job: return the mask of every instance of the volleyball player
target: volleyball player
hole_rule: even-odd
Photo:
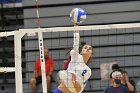
[[[54,93],[81,93],[83,90],[86,84],[86,81],[90,78],[91,74],[91,70],[87,65],[91,58],[93,53],[93,49],[91,45],[87,44],[84,45],[81,49],[80,54],[79,51],[79,42],[80,38],[79,31],[77,30],[75,31],[74,32],[74,41],[73,48],[70,53],[71,59],[71,61],[70,62],[67,70],[63,70],[59,71],[59,74],[58,75],[60,79],[60,83],[58,87],[54,90]],[[76,23],[75,26],[77,26]]]

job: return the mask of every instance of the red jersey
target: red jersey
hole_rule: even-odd
[[[53,58],[49,57],[46,59],[45,58],[45,62],[46,76],[47,76],[51,70],[52,69],[54,68],[54,62]],[[41,67],[40,58],[38,58],[35,64],[34,70],[37,71],[38,75],[38,76],[42,76],[41,69]]]

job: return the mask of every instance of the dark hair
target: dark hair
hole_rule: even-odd
[[[113,64],[112,66],[112,70],[118,70],[119,69],[119,65],[117,64]]]
[[[81,52],[81,51],[83,47],[83,46],[87,44],[86,42],[82,42],[80,43],[79,52]]]

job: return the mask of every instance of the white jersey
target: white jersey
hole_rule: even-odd
[[[72,73],[76,75],[76,80],[81,86],[81,91],[78,93],[81,93],[83,90],[85,86],[86,82],[89,78],[91,75],[91,70],[84,62],[82,55],[79,54],[79,33],[74,33],[74,43],[73,48],[70,53],[71,57],[71,61],[70,62],[67,70],[60,71],[60,79],[64,81],[65,84],[72,93],[77,93],[75,89],[71,80],[72,80],[72,76],[71,72]]]
[[[76,81],[80,84],[82,89],[80,93],[82,92],[85,86],[86,82],[89,78],[91,75],[91,69],[84,63],[82,55],[78,54],[78,60],[77,58],[76,62],[70,62],[69,65],[68,69],[67,69],[69,73],[74,73],[76,76]]]

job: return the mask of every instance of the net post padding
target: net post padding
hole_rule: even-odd
[[[15,54],[14,52],[15,56],[15,72],[16,86],[16,93],[23,93],[22,77],[22,67],[21,65],[22,63],[21,64],[22,60],[21,53],[22,55],[21,50],[22,52],[21,48],[21,44],[22,46],[21,41],[22,37],[26,34],[24,33],[19,33],[21,32],[19,29],[19,31],[15,33],[14,38],[14,46]]]

